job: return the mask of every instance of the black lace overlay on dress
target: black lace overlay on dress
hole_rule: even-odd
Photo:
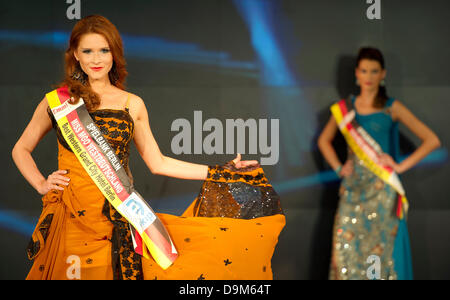
[[[134,251],[132,238],[131,236],[131,232],[128,221],[119,213],[115,209],[105,197],[103,213],[114,225],[111,239],[112,245],[112,264],[114,279],[119,280],[125,279],[129,280],[133,279],[142,280],[143,278],[141,256]]]
[[[47,239],[47,238],[49,230],[54,214],[48,214],[44,219],[38,226],[39,232],[41,233],[44,243]],[[39,240],[35,241],[34,241],[32,237],[26,249],[27,251],[28,259],[33,260],[39,251],[41,246]]]
[[[94,111],[89,114],[101,132],[114,150],[119,159],[127,161],[129,154],[129,144],[133,137],[134,133],[134,122],[126,107],[126,110],[104,109]],[[52,122],[52,126],[55,130],[59,143],[70,152],[73,152],[65,140],[49,107],[47,111]]]
[[[113,225],[112,240],[112,266],[114,275],[114,279],[143,279],[141,260],[141,256],[134,251],[132,239],[128,221],[120,215],[105,197],[102,212]],[[133,180],[129,165],[129,146],[134,134],[134,122],[129,112],[128,107],[124,110],[108,109],[97,110],[89,113],[95,123],[119,159],[121,164],[125,169],[132,184]],[[48,113],[60,144],[66,149],[72,152],[65,140],[49,107]]]
[[[129,157],[129,149],[130,143],[134,136],[134,122],[127,107],[125,110],[107,109],[103,109],[94,111],[89,114],[109,144],[115,152],[131,181],[133,183],[132,175],[128,165]],[[52,125],[55,130],[58,141],[64,148],[71,152],[73,152],[65,140],[57,123],[49,107],[48,107],[47,111],[52,122]]]

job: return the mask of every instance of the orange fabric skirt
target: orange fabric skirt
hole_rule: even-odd
[[[59,169],[70,169],[66,176],[71,178],[69,185],[62,191],[53,190],[43,196],[43,210],[32,237],[33,245],[27,256],[35,261],[26,279],[84,279],[88,280],[99,279],[113,279],[111,236],[113,225],[102,213],[105,198],[87,174],[73,153],[64,148],[59,144]],[[179,253],[179,257],[172,266],[165,271],[151,259],[141,258],[144,279],[272,279],[271,259],[278,240],[278,236],[285,224],[285,216],[280,214],[252,219],[242,219],[211,217],[193,217],[192,204],[181,217],[167,214],[157,214],[166,227]]]
[[[63,176],[70,177],[69,186],[64,187],[64,191],[52,190],[42,197],[43,209],[36,228],[31,239],[37,244],[34,253],[28,253],[29,258],[34,258],[34,263],[26,279],[113,279],[111,264],[111,237],[113,225],[102,213],[105,198],[79,162],[76,156],[58,143],[58,169],[68,169],[69,173]]]
[[[214,217],[181,217],[165,214],[158,214],[170,234],[179,253],[179,256],[172,266],[165,270],[161,269],[153,260],[142,259],[142,266],[145,279],[156,279],[171,280],[175,279],[188,280],[269,280],[273,279],[271,264],[271,259],[278,240],[278,236],[285,224],[285,217],[281,214],[247,220],[241,219]]]

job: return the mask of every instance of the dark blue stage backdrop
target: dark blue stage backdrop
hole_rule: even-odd
[[[11,149],[29,121],[39,101],[63,78],[63,55],[72,28],[78,19],[93,14],[103,14],[116,25],[122,35],[128,67],[127,89],[143,98],[146,104],[153,133],[163,153],[174,158],[202,164],[222,164],[241,152],[244,159],[257,159],[262,163],[267,176],[281,197],[288,223],[280,236],[272,262],[275,279],[327,279],[330,259],[332,225],[337,203],[338,179],[318,151],[317,137],[330,115],[328,107],[331,103],[354,92],[356,87],[353,72],[356,53],[360,47],[368,45],[381,48],[386,58],[388,94],[401,101],[438,134],[443,145],[419,165],[401,176],[411,205],[408,217],[415,279],[450,279],[450,184],[450,169],[448,159],[450,74],[448,13],[450,6],[449,0],[418,1],[356,0],[155,0],[129,1],[40,0],[36,1],[2,1],[0,5],[0,121],[1,178],[0,225],[0,279],[23,279],[30,267],[25,250],[41,210],[41,196],[26,182],[11,160]],[[132,148],[131,165],[136,187],[157,212],[180,214],[195,197],[203,183],[151,175],[136,150]],[[39,169],[45,176],[57,169],[56,135],[52,130],[32,153]],[[401,125],[403,155],[411,153],[421,142]],[[222,137],[215,146],[206,143],[205,138],[210,132],[202,127],[208,121],[221,129]],[[233,137],[228,121],[248,120],[249,128],[243,137]],[[180,148],[180,138],[189,143]]]

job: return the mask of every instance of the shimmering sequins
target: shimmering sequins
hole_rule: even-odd
[[[392,258],[393,247],[397,230],[398,220],[394,213],[395,200],[397,196],[394,190],[380,181],[375,175],[365,168],[362,162],[352,155],[354,171],[352,175],[343,179],[341,186],[346,191],[340,193],[339,207],[335,219],[332,254],[333,262],[330,268],[330,279],[367,279],[367,271],[370,266],[367,262],[368,256],[375,255],[380,258],[380,273],[381,279],[396,279],[396,275]]]
[[[197,199],[194,209],[196,216],[209,217],[224,217],[245,219],[249,219],[277,214],[281,214],[282,212],[279,196],[268,182],[262,169],[258,168],[254,170],[240,172],[220,166],[210,166],[208,173],[208,177],[203,186],[202,192]]]

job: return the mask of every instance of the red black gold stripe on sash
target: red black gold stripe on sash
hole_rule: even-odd
[[[403,218],[408,209],[408,202],[405,195],[405,192],[397,174],[395,172],[391,167],[380,164],[380,158],[383,153],[382,149],[376,141],[368,134],[366,130],[355,121],[355,110],[348,111],[345,98],[331,106],[331,111],[335,119],[340,130],[349,146],[358,158],[362,160],[367,168],[385,182],[393,187],[398,194],[398,200],[396,213],[399,218]]]
[[[75,106],[69,103],[70,96],[67,87],[62,87],[47,94],[46,97],[63,136],[86,171],[105,197],[121,215],[125,217],[132,226],[134,234],[133,235],[136,252],[148,258],[150,253],[153,258],[163,269],[167,269],[177,258],[178,254],[172,241],[163,224],[143,198],[133,187],[129,178],[115,153],[90,116],[82,99]]]

